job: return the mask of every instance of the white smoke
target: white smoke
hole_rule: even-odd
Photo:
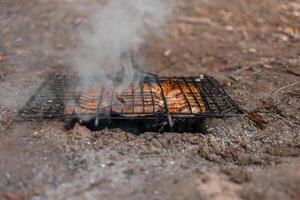
[[[77,50],[71,56],[71,64],[74,66],[81,76],[88,77],[95,75],[112,75],[124,69],[124,80],[128,83],[133,80],[134,70],[132,63],[128,56],[130,52],[137,51],[139,48],[145,41],[146,36],[150,33],[159,34],[163,32],[161,31],[172,11],[172,3],[168,0],[110,0],[104,5],[103,5],[88,17],[88,23],[79,29],[79,44]]]

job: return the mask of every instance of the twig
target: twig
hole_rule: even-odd
[[[268,122],[260,116],[259,115],[252,112],[244,111],[245,115],[252,121],[261,129],[265,129],[267,124],[268,124]]]
[[[300,97],[300,92],[287,92],[287,94],[289,94],[293,96]]]
[[[288,72],[296,76],[300,76],[300,73],[297,72],[293,70],[288,67],[286,67],[287,72]]]
[[[272,93],[274,94],[279,93],[279,92],[288,88],[296,85],[300,83],[300,81],[297,81],[297,82],[290,84],[280,88],[277,90]]]
[[[235,77],[234,75],[228,74],[227,75],[228,77],[234,81],[237,82],[239,81],[239,78]]]

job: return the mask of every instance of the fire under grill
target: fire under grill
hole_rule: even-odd
[[[138,127],[143,127],[143,131],[153,130],[195,131],[199,130],[199,121],[208,118],[222,118],[235,116],[240,113],[240,110],[226,92],[222,89],[217,81],[213,77],[204,75],[196,77],[161,77],[151,74],[145,74],[142,79],[126,87],[122,82],[117,79],[105,79],[101,77],[93,77],[89,79],[88,83],[83,84],[78,76],[56,75],[49,76],[42,84],[20,112],[19,116],[24,119],[62,119],[66,120],[71,128],[77,122],[87,125],[90,129],[101,129],[107,127],[118,127],[126,124],[127,129],[134,129]]]

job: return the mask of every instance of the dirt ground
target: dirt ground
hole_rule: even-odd
[[[300,0],[192,0],[178,1],[165,38],[150,38],[143,48],[146,55],[147,70],[162,75],[199,75],[204,73],[215,76],[234,99],[244,109],[260,115],[268,124],[261,129],[245,116],[215,121],[208,133],[147,133],[136,135],[116,129],[93,132],[77,125],[73,130],[67,132],[63,128],[63,123],[58,121],[30,122],[14,122],[14,116],[48,73],[60,71],[66,63],[65,59],[74,48],[76,42],[75,29],[86,20],[81,8],[92,9],[97,8],[97,1],[63,0],[1,0],[0,5],[0,174],[0,199],[18,200],[23,199],[157,199],[203,199],[207,200],[228,199],[300,199],[300,20]]]

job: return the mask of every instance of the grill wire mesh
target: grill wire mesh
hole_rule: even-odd
[[[160,118],[165,119],[172,128],[174,118],[221,118],[234,116],[240,113],[240,110],[226,92],[221,88],[219,84],[213,77],[204,75],[196,77],[160,77],[153,75],[147,76],[138,84],[132,85],[119,94],[116,88],[120,83],[113,80],[109,86],[101,85],[101,78],[94,78],[93,83],[92,90],[97,91],[92,95],[84,96],[88,89],[82,86],[79,77],[75,76],[59,75],[51,75],[48,79],[43,82],[36,92],[19,112],[19,117],[24,118],[53,119],[63,119],[78,118],[84,116],[95,121],[96,126],[101,119],[156,119]],[[181,92],[174,95],[168,95],[163,86],[164,84],[172,81],[173,86]],[[179,111],[175,109],[176,105],[182,105],[183,109]],[[90,102],[94,102],[95,106],[88,106]],[[175,97],[180,95],[180,101]]]

